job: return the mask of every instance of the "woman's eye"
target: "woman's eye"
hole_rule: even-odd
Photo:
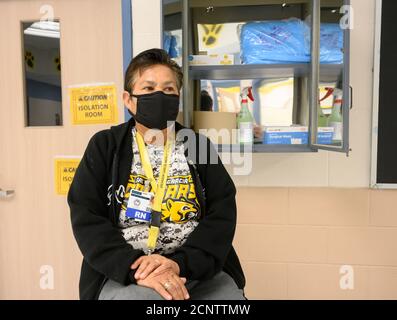
[[[172,87],[167,87],[169,88],[165,88],[165,91],[169,92],[173,92],[176,90]]]
[[[143,90],[149,91],[153,91],[155,89],[152,87],[144,87]]]

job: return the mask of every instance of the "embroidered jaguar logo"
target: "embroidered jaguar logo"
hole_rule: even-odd
[[[182,198],[179,200],[168,199],[162,206],[162,221],[166,221],[181,224],[186,222],[194,218],[197,214],[198,210],[196,204],[189,202],[186,198]]]

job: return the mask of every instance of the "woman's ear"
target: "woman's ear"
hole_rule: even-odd
[[[123,94],[123,98],[124,104],[128,109],[131,113],[136,114],[136,103],[137,99],[133,97],[131,97],[129,92],[128,91],[124,91]]]

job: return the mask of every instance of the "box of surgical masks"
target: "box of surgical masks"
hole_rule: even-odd
[[[335,128],[329,127],[318,128],[317,144],[327,145],[331,145],[333,143],[334,129]]]
[[[265,128],[264,135],[264,139],[263,143],[269,145],[305,145],[309,143],[309,138],[308,127],[298,126],[294,126],[290,127],[269,127]],[[334,129],[330,128],[326,128],[318,128],[317,144],[329,145],[332,144]]]
[[[308,127],[266,127],[264,134],[264,144],[271,145],[301,145],[308,144]]]

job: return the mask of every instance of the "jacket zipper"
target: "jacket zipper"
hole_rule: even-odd
[[[96,299],[94,300],[99,300],[99,297],[102,290],[105,285],[105,284],[108,279],[109,278],[105,277],[104,278],[99,288],[98,292],[96,296]]]
[[[202,219],[206,213],[206,207],[205,202],[206,204],[205,188],[204,188],[201,180],[200,177],[197,166],[194,164],[192,160],[188,160],[188,164],[191,170],[190,170],[192,175],[194,184],[196,189],[198,200],[199,201],[201,214],[200,215],[200,219]]]

